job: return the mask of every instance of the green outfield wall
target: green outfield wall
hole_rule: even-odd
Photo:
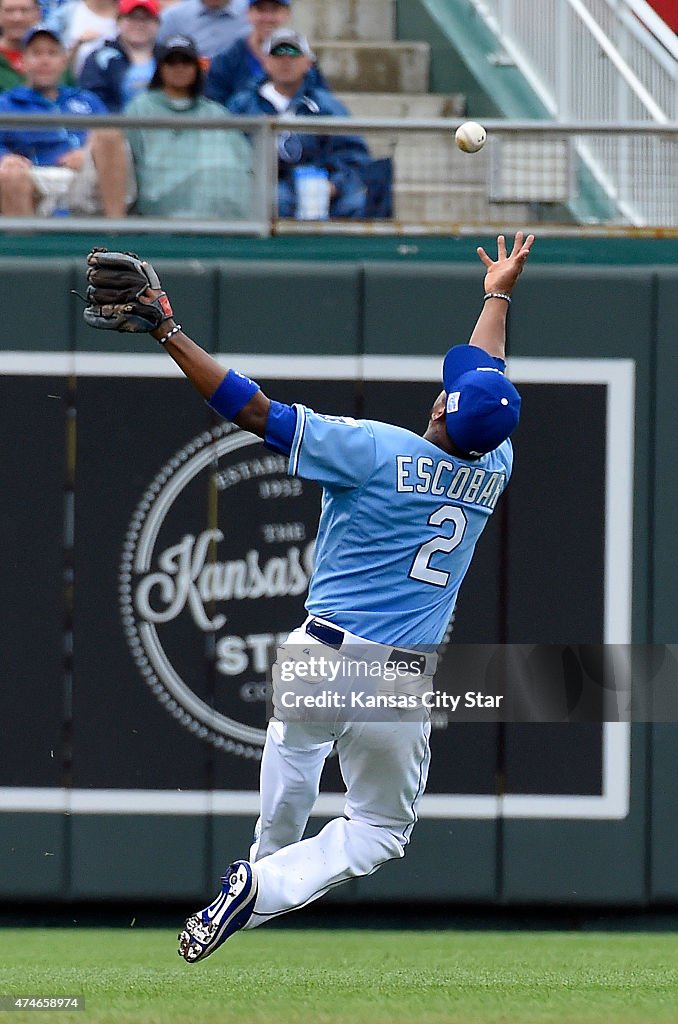
[[[158,354],[154,341],[90,331],[81,320],[81,303],[70,291],[83,288],[82,253],[99,238],[0,236],[0,299],[4,317],[0,353],[6,464],[2,521],[7,550],[1,577],[4,665],[0,713],[5,740],[0,755],[0,896],[7,900],[202,900],[228,861],[246,851],[254,820],[250,813],[121,813],[112,808],[44,810],[51,794],[140,785],[152,788],[172,767],[152,737],[157,717],[169,721],[166,741],[177,759],[173,779],[155,785],[180,790],[184,763],[191,766],[193,788],[226,790],[242,787],[232,757],[186,734],[137,679],[123,645],[112,653],[119,625],[117,608],[99,618],[92,611],[116,587],[117,557],[135,501],[123,491],[123,475],[131,479],[130,494],[140,497],[149,475],[207,421],[185,382],[116,376],[115,360],[137,353]],[[621,639],[640,644],[670,644],[678,640],[678,544],[675,533],[678,481],[674,468],[678,436],[678,240],[632,237],[612,239],[540,239],[510,311],[509,354],[529,374],[525,444],[533,476],[515,480],[517,497],[508,518],[509,582],[495,574],[490,587],[508,587],[508,611],[460,612],[462,635],[478,644],[503,638],[530,642],[529,623],[538,622],[539,642],[597,642],[603,635],[559,637],[557,624],[573,622],[598,584],[595,558],[616,558],[604,523],[587,539],[588,509],[601,504],[605,490],[577,492],[577,466],[625,435],[623,407],[612,414],[593,383],[573,401],[572,419],[556,361],[579,361],[604,374],[608,364],[631,374],[633,450],[623,472],[633,487],[631,634]],[[398,358],[439,359],[449,345],[467,340],[480,306],[483,285],[474,246],[492,244],[489,238],[146,239],[132,236],[103,241],[153,258],[185,329],[220,359],[234,353],[254,362],[269,391],[276,388],[274,368],[302,356],[297,382],[287,374],[277,393],[283,400],[332,401],[337,408],[415,426],[426,413],[423,377],[411,393],[419,409],[407,408],[407,380],[381,386],[375,366],[397,375]],[[526,818],[499,802],[492,812],[420,820],[406,859],[330,894],[332,902],[401,902],[649,906],[678,903],[677,826],[678,726],[640,722],[621,734],[554,740],[559,760],[540,773],[539,733],[509,733],[503,766],[517,781],[525,758],[533,766],[527,792],[556,793],[580,758],[604,761],[614,744],[617,754],[604,785],[616,787],[615,771],[628,780],[627,798],[610,810]],[[483,792],[492,797],[498,786],[493,735],[476,743],[470,726],[463,760],[489,776]],[[73,566],[66,563],[64,486],[74,499],[74,531],[85,539]],[[116,741],[116,719],[138,719],[139,751]],[[591,547],[590,570],[567,566],[578,536]],[[489,535],[482,570],[492,574],[501,550],[500,533]],[[105,369],[78,374],[79,356],[111,356]],[[104,526],[111,515],[112,544],[97,546],[97,519]],[[22,805],[16,794],[30,790],[39,810]],[[86,597],[73,600],[69,570]],[[75,627],[75,656],[63,643]],[[538,480],[548,479],[547,498],[540,497]],[[468,587],[482,595],[478,577]]]

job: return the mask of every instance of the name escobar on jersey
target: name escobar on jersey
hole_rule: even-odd
[[[437,460],[428,456],[417,457],[416,462],[412,456],[396,456],[396,469],[397,489],[398,493],[408,493],[431,494],[485,507],[493,510],[506,484],[506,478],[504,473],[466,466],[459,466],[446,459]]]

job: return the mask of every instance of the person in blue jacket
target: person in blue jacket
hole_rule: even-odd
[[[288,130],[278,135],[278,212],[280,217],[295,217],[297,201],[294,182],[295,168],[314,167],[324,170],[328,174],[330,203],[329,216],[335,218],[363,218],[366,206],[365,176],[372,159],[364,140],[357,135],[335,135],[305,134],[301,131]],[[307,78],[315,57],[305,36],[290,29],[279,29],[270,36],[264,47],[264,77],[237,93],[227,105],[231,113],[253,117],[258,114],[278,116],[284,115],[286,119],[311,117],[349,116],[347,109],[329,90],[313,86]]]
[[[248,20],[253,28],[248,35],[238,39],[228,48],[217,54],[212,60],[205,82],[205,95],[225,106],[236,93],[264,75],[264,44],[273,32],[288,25],[291,8],[291,0],[249,0]],[[325,89],[329,88],[318,66],[315,62],[307,73],[307,85]]]
[[[55,126],[51,128],[5,128],[0,131],[0,214],[7,216],[28,216],[53,213],[55,209],[84,214],[104,213],[107,217],[124,217],[130,197],[131,185],[128,174],[129,158],[121,132],[105,129],[90,133],[61,127],[55,115]],[[41,23],[28,31],[24,39],[24,67],[26,84],[9,90],[0,95],[0,114],[100,115],[108,112],[98,96],[84,90],[59,84],[68,60],[68,55],[55,31]]]
[[[120,0],[118,11],[118,36],[112,40],[108,40],[90,54],[85,61],[79,79],[80,86],[98,96],[111,113],[119,112],[140,93],[145,91],[155,72],[156,66],[155,44],[160,24],[160,7],[157,0]]]

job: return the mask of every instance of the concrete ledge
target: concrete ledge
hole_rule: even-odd
[[[529,220],[529,207],[523,204],[496,204],[488,202],[485,188],[473,186],[460,186],[430,185],[425,187],[396,184],[394,191],[395,219],[411,222],[421,221],[426,222],[442,221],[456,223],[473,221],[505,227],[513,225],[522,226]]]
[[[389,93],[389,92],[422,94],[428,92],[429,80],[430,49],[427,43],[416,42],[392,43],[321,41],[313,44],[324,73],[335,91]]]
[[[319,39],[330,40],[393,40],[395,36],[396,19],[395,14],[395,0],[313,0],[294,0],[292,15],[294,27],[306,34],[312,42]]]
[[[464,117],[466,110],[466,98],[464,94],[426,94],[345,92],[339,94],[339,98],[355,116],[366,117],[405,118],[445,118]]]

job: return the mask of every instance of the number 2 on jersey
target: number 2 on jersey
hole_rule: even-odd
[[[430,561],[433,555],[438,552],[449,553],[456,549],[462,541],[467,527],[467,518],[462,508],[450,505],[443,505],[432,513],[428,519],[428,525],[438,527],[448,522],[452,522],[454,526],[451,536],[437,536],[421,545],[414,559],[409,573],[409,577],[434,586],[445,587],[449,581],[450,573],[430,566]]]

